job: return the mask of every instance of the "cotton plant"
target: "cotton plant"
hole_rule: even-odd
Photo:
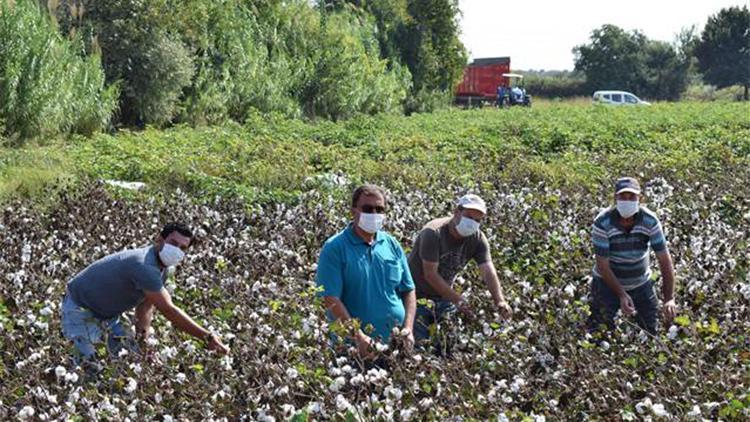
[[[305,412],[314,420],[339,417],[442,420],[466,413],[485,420],[565,420],[583,412],[595,418],[618,414],[629,405],[636,418],[714,419],[731,410],[731,399],[706,392],[731,391],[736,400],[747,404],[747,385],[741,370],[748,362],[739,339],[750,327],[747,279],[740,276],[748,264],[747,200],[727,204],[722,195],[734,186],[711,186],[663,177],[644,180],[655,210],[664,212],[678,277],[678,296],[683,316],[654,337],[645,337],[625,321],[603,345],[582,333],[592,261],[588,233],[597,209],[610,201],[609,194],[593,194],[536,183],[530,186],[499,181],[490,188],[449,184],[426,190],[395,182],[389,186],[394,213],[389,227],[407,249],[423,223],[450,210],[450,200],[470,189],[491,204],[486,228],[503,286],[516,314],[510,322],[495,317],[476,274],[464,272],[461,285],[482,317],[477,321],[457,320],[440,328],[453,343],[451,358],[439,357],[424,349],[408,353],[395,342],[376,351],[389,368],[367,368],[352,355],[335,353],[329,345],[329,325],[315,291],[314,274],[321,243],[348,222],[349,205],[332,191],[312,188],[293,204],[246,205],[223,199],[203,203],[183,193],[136,200],[118,198],[98,186],[88,188],[85,203],[71,195],[53,209],[41,210],[20,205],[2,211],[3,251],[0,255],[0,298],[14,298],[12,311],[0,315],[3,356],[10,356],[0,389],[1,418],[64,419],[75,415],[103,419],[139,418],[283,420]],[[136,352],[107,358],[109,376],[92,379],[69,358],[73,347],[59,336],[59,303],[66,281],[95,257],[148,242],[165,216],[186,221],[195,228],[200,240],[172,276],[175,300],[213,329],[226,334],[234,353],[221,359],[209,359],[203,345],[174,333],[158,315],[144,347],[154,355],[153,361]],[[652,405],[636,407],[647,397]],[[702,373],[702,384],[690,382]],[[18,396],[19,387],[30,394]]]

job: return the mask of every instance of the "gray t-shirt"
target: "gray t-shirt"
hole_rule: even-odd
[[[456,276],[465,266],[469,260],[473,260],[479,265],[490,261],[489,243],[484,234],[480,231],[471,236],[459,240],[454,238],[449,231],[450,216],[433,220],[424,226],[418,235],[408,259],[410,270],[416,286],[416,293],[418,298],[440,299],[440,295],[431,287],[424,277],[422,261],[438,262],[438,272],[448,284],[452,285]]]
[[[159,264],[154,246],[137,249],[127,250],[106,256],[93,263],[75,276],[68,284],[67,289],[75,303],[90,310],[99,318],[112,318],[135,307],[144,300],[144,291],[158,292],[163,288],[166,277],[166,271],[162,271]]]

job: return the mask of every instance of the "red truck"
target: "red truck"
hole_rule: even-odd
[[[455,104],[467,106],[481,106],[485,103],[493,103],[499,106],[531,106],[531,98],[523,87],[523,75],[510,73],[510,57],[497,57],[476,59],[465,68],[462,82],[457,87],[455,93]],[[501,85],[504,89],[502,102],[498,101],[498,89]]]

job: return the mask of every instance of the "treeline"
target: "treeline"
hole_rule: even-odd
[[[458,37],[458,0],[307,1],[303,0],[0,0],[0,133],[13,144],[22,144],[25,139],[71,133],[90,133],[110,127],[178,124],[217,124],[231,119],[242,123],[255,113],[277,113],[287,117],[343,119],[362,113],[426,111],[448,103],[466,61],[466,52]]]
[[[626,90],[645,98],[660,100],[730,98],[737,95],[737,86],[742,97],[747,100],[750,83],[750,12],[747,7],[729,7],[721,10],[709,18],[700,35],[694,27],[686,28],[677,35],[672,43],[648,39],[641,31],[626,31],[614,25],[605,25],[592,31],[589,42],[575,47],[573,51],[575,63],[575,71],[524,71],[525,83],[531,95],[545,97],[560,97],[589,96],[596,90],[611,89]]]
[[[685,93],[689,85],[709,84],[721,88],[739,85],[744,88],[744,98],[748,100],[748,88],[750,84],[750,10],[746,6],[726,8],[711,16],[700,34],[693,27],[685,29],[677,35],[673,43],[651,40],[639,31],[627,32],[615,25],[605,25],[593,31],[589,43],[574,48],[575,70],[585,78],[587,91],[592,92],[599,89],[620,89],[630,91],[642,97],[660,100],[677,100]]]

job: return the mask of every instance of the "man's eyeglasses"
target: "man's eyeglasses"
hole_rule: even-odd
[[[382,206],[375,206],[367,204],[366,205],[362,205],[360,208],[364,213],[371,214],[371,213],[384,214],[386,210],[386,208]]]

